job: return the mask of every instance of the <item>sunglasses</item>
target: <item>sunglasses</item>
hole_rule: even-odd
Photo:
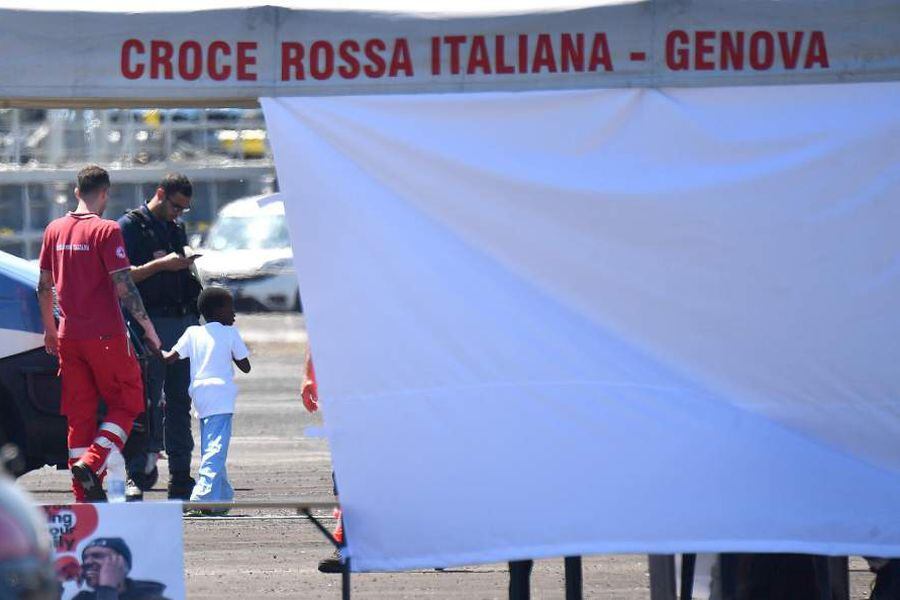
[[[165,199],[172,207],[174,211],[178,214],[184,214],[190,212],[191,208],[189,205],[183,205],[179,204],[170,198],[166,197]]]

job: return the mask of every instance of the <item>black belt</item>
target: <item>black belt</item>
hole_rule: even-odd
[[[147,313],[150,317],[181,317],[196,313],[196,308],[188,305],[184,305],[180,306],[146,307]]]

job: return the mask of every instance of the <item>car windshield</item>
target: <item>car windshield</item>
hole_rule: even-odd
[[[205,245],[209,248],[217,251],[230,250],[248,250],[286,248],[290,246],[286,221],[283,215],[257,215],[242,217],[220,217],[211,228]]]

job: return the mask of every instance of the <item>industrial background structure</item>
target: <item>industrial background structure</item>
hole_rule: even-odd
[[[234,199],[276,191],[274,168],[261,109],[126,109],[86,110],[2,109],[0,113],[0,249],[27,259],[37,259],[44,228],[48,222],[76,205],[72,193],[75,172],[87,163],[98,163],[110,171],[113,183],[111,199],[106,216],[112,219],[149,198],[162,175],[171,170],[186,173],[194,184],[193,210],[185,216],[189,234],[203,233],[223,205]]]

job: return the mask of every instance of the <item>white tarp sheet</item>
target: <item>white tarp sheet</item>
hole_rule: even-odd
[[[850,85],[508,93],[263,100],[289,221],[355,570],[392,569],[601,552],[780,551],[900,556],[900,235],[900,83]]]

